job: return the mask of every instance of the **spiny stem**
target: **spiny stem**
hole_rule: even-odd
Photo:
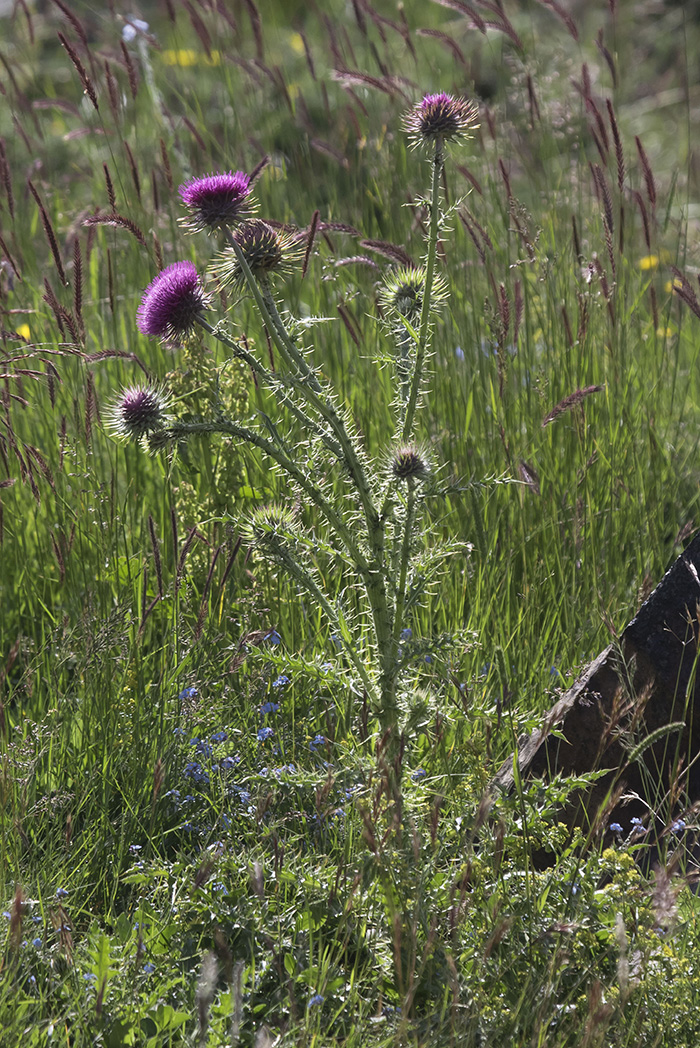
[[[413,480],[410,477],[407,481],[408,489],[407,502],[402,544],[398,586],[396,599],[394,620],[393,647],[396,653],[402,628],[406,594],[406,582],[410,557],[411,540],[415,515],[416,500]]]
[[[239,438],[257,447],[276,461],[281,467],[301,488],[321,511],[332,529],[343,543],[350,557],[364,581],[371,577],[371,569],[364,555],[358,546],[350,530],[334,508],[324,497],[313,482],[308,479],[296,464],[280,447],[253,430],[230,421],[218,420],[210,422],[177,422],[168,428],[168,432],[174,437],[208,433],[222,433]]]
[[[281,378],[263,366],[257,358],[240,344],[232,340],[224,333],[211,325],[200,316],[197,321],[203,328],[220,342],[228,347],[254,371],[268,387],[272,389],[278,399],[303,426],[321,438],[324,443],[338,458],[342,458],[342,451],[339,446],[320,425],[302,410],[292,399]],[[291,379],[293,384],[297,380]]]
[[[405,442],[409,440],[412,432],[420,389],[427,347],[432,288],[433,283],[439,224],[440,180],[444,164],[443,143],[438,137],[435,143],[435,152],[433,164],[430,211],[430,221],[425,282],[419,328],[419,334],[411,388],[406,409],[401,439]]]

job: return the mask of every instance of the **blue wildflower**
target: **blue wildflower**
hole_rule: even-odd
[[[279,704],[272,702],[267,702],[260,706],[259,711],[261,715],[265,715],[278,712],[279,708]]]
[[[152,974],[155,970],[155,964],[150,962],[146,962],[143,966],[143,971],[147,974]]]
[[[205,741],[202,741],[197,744],[196,748],[196,752],[206,757],[211,756],[212,752],[212,748],[211,744]]]
[[[316,1007],[322,1005],[325,999],[323,995],[319,994],[315,994],[310,998],[306,1007],[311,1008]]]
[[[209,774],[198,761],[192,761],[187,764],[183,770],[183,776],[192,780],[195,784],[208,785],[210,781]]]
[[[221,882],[216,882],[212,884],[212,890],[220,893],[224,895],[229,895],[228,890],[226,886]]]
[[[173,735],[179,736],[183,736],[186,734],[184,728],[180,727],[176,727],[173,731]]]
[[[43,943],[42,939],[38,937],[32,940],[32,945],[33,943],[34,947],[38,949],[42,947]]]
[[[309,743],[310,748],[314,751],[319,747],[325,745],[327,739],[321,734],[317,734]]]
[[[618,822],[610,823],[609,829],[616,834],[620,834],[623,832],[623,828]]]
[[[233,769],[239,761],[241,759],[239,757],[227,756],[220,761],[220,767],[222,771],[225,771]]]
[[[91,972],[92,973],[87,973],[83,975],[84,981],[91,983],[97,979],[96,974]]]
[[[56,898],[61,899],[68,897],[68,891],[60,886],[56,891]]]
[[[267,642],[274,646],[280,645],[282,641],[280,634],[276,630],[272,630],[266,635],[265,639]]]
[[[416,782],[425,777],[426,777],[427,773],[423,768],[417,768],[411,775],[412,781]]]
[[[274,736],[274,729],[269,726],[265,726],[258,729],[257,734],[258,741],[263,742],[268,740]]]
[[[682,819],[678,819],[671,825],[670,829],[672,833],[679,833],[686,828],[686,822]]]
[[[281,674],[274,680],[272,686],[275,688],[280,688],[285,686],[290,682],[290,678],[284,674]]]
[[[142,849],[142,845],[138,844],[129,844],[129,851],[132,856],[137,856]]]
[[[462,361],[465,359],[465,355],[464,351],[461,346],[458,345],[455,349],[455,357],[457,360]]]
[[[412,628],[405,628],[401,630],[400,637],[401,640],[408,640],[412,638]]]
[[[222,730],[213,734],[211,737],[211,742],[216,744],[222,742],[227,741],[228,737],[227,732]]]
[[[197,697],[198,693],[198,689],[194,686],[188,686],[181,691],[178,696],[181,701]]]

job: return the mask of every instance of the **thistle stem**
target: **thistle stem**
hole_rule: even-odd
[[[303,382],[297,383],[297,387],[307,402],[328,424],[342,452],[342,458],[351,476],[362,506],[371,558],[364,571],[358,565],[372,614],[376,647],[380,665],[380,715],[384,723],[393,718],[394,710],[395,678],[394,661],[392,657],[392,618],[387,595],[385,556],[385,522],[376,509],[369,481],[344,423],[332,401],[326,396],[316,374],[293,344],[278,310],[267,281],[257,282],[235,238],[231,235],[229,239],[242,273],[263,321],[279,353],[292,373],[303,377]]]
[[[410,392],[408,399],[402,432],[402,439],[405,443],[410,439],[413,427],[417,405],[421,387],[428,340],[429,323],[439,224],[440,180],[444,164],[443,141],[438,137],[435,142],[435,151],[433,163],[430,210],[430,222],[426,263],[426,273],[419,327],[419,334]]]
[[[178,422],[168,427],[168,432],[175,438],[197,434],[220,433],[239,438],[257,447],[276,461],[286,474],[292,478],[321,511],[331,528],[343,543],[353,564],[365,581],[371,574],[370,566],[348,527],[333,507],[324,497],[317,487],[279,446],[253,430],[228,420],[218,420],[209,422]]]

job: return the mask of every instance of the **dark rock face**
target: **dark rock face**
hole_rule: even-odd
[[[518,758],[521,775],[545,777],[556,774],[574,775],[603,768],[609,772],[566,813],[571,822],[589,825],[641,818],[664,804],[667,815],[687,801],[700,801],[700,675],[697,664],[700,623],[700,538],[698,534],[679,557],[623,632],[620,644],[608,647],[589,665],[571,689],[553,706],[539,731],[520,740]],[[496,776],[495,785],[507,791],[513,787],[512,761],[507,761]]]

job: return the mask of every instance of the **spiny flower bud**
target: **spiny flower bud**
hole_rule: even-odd
[[[253,510],[246,529],[248,539],[254,544],[262,547],[279,545],[280,540],[287,544],[289,533],[293,531],[296,525],[296,517],[294,511],[278,503],[273,503]]]
[[[194,231],[206,230],[213,231],[217,228],[234,226],[250,215],[251,207],[249,199],[252,189],[249,176],[243,172],[218,173],[193,178],[180,186],[178,191],[189,213],[189,218],[185,223]]]
[[[149,336],[171,339],[182,338],[193,330],[199,316],[209,305],[194,263],[187,261],[172,263],[159,273],[147,288],[137,311],[137,326],[142,333]]]
[[[425,142],[432,143],[436,141],[444,142],[467,136],[478,126],[478,110],[474,103],[442,92],[427,95],[409,111],[404,120],[404,129],[412,136],[414,145],[419,145]]]
[[[394,452],[391,463],[391,469],[394,476],[398,481],[419,480],[426,479],[430,471],[428,460],[423,450],[413,444],[408,444],[398,447]]]
[[[161,430],[170,420],[167,397],[160,388],[152,386],[132,386],[123,389],[111,407],[108,416],[108,425],[116,435],[123,438],[137,440]]]
[[[380,302],[386,313],[399,313],[412,323],[421,315],[426,275],[425,267],[400,267],[387,275],[379,294]],[[436,308],[445,301],[448,295],[447,286],[443,279],[436,275],[433,279],[431,295],[431,305]]]
[[[274,272],[282,273],[286,272],[301,259],[302,243],[298,235],[276,229],[262,219],[253,219],[243,223],[233,231],[232,237],[242,254],[253,276],[258,280],[264,279]],[[222,284],[242,289],[245,285],[245,276],[233,249],[228,249],[217,261],[215,271]]]

